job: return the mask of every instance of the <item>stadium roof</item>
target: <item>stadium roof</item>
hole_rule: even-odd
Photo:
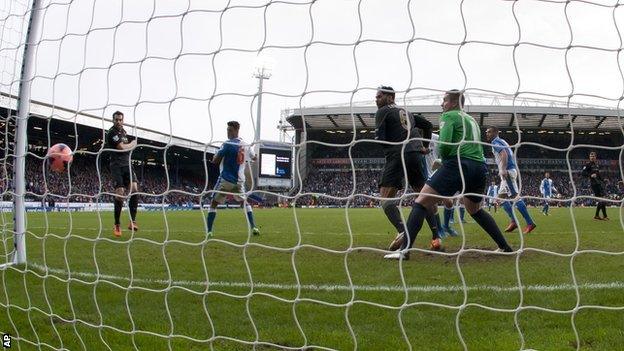
[[[509,128],[515,128],[517,123],[520,129],[533,129],[570,130],[572,125],[576,130],[619,130],[623,124],[620,110],[600,106],[539,99],[511,99],[505,96],[482,94],[468,94],[465,110],[476,118],[481,126],[493,125],[502,129]],[[371,101],[349,105],[330,105],[289,110],[284,112],[287,121],[294,129],[299,130],[303,129],[303,121],[305,116],[306,129],[315,130],[368,129],[375,129],[374,116],[377,108]],[[399,105],[406,106],[409,111],[421,114],[437,127],[441,108],[442,95],[428,95],[398,101]]]
[[[49,119],[79,126],[94,128],[101,131],[109,129],[112,125],[112,119],[81,112],[79,112],[45,103],[35,101],[31,101],[30,110],[30,115],[45,120]],[[146,128],[132,125],[126,123],[126,128],[135,136],[140,139],[166,145],[174,145],[181,148],[186,148],[198,151],[213,153],[217,151],[216,147],[207,145],[197,141],[178,137]],[[0,107],[15,112],[17,108],[17,100],[15,96],[0,92]],[[73,137],[72,132],[67,137]],[[54,125],[61,125],[56,123]]]

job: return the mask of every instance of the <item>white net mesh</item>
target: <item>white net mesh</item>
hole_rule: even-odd
[[[620,57],[623,13],[617,1],[399,1],[395,2],[277,1],[43,1],[35,55],[26,162],[26,264],[10,265],[15,252],[11,217],[16,107],[31,4],[8,0],[0,3],[0,49],[2,226],[0,332],[9,333],[19,349],[367,349],[618,349],[622,343],[624,224],[621,214],[623,130],[619,112],[624,88]],[[520,195],[539,227],[526,237],[517,230],[506,236],[515,253],[493,254],[494,244],[476,224],[455,219],[459,237],[444,239],[445,252],[429,251],[428,229],[421,230],[408,261],[381,260],[394,233],[379,206],[381,198],[377,184],[384,162],[380,142],[374,140],[376,106],[371,101],[380,83],[394,86],[399,104],[431,121],[437,131],[442,93],[451,88],[467,91],[467,110],[482,127],[495,124],[512,147],[520,170]],[[218,209],[212,238],[206,236],[208,206],[219,171],[208,162],[226,138],[226,121],[239,120],[243,138],[254,141],[259,93],[250,69],[258,54],[274,57],[276,64],[263,86],[262,133],[273,140],[281,109],[288,116],[278,124],[294,142],[293,189],[288,192],[267,188],[254,192],[264,199],[254,213],[260,236],[254,236],[242,209]],[[137,232],[124,229],[130,212],[124,207],[121,239],[112,236],[114,181],[105,134],[117,109],[125,114],[126,129],[140,144],[130,153],[141,198]],[[581,170],[590,151],[597,151],[605,180],[604,196],[596,197]],[[51,173],[45,154],[51,145],[62,142],[74,149],[74,161],[65,173]],[[550,200],[551,216],[539,215],[544,199],[538,188],[544,172],[551,172],[558,195]],[[611,221],[592,221],[596,201],[608,201]],[[406,212],[416,197],[410,191],[397,195]],[[497,179],[488,142],[484,142],[492,181]],[[493,215],[501,228],[509,222],[502,209]],[[515,219],[522,227],[525,221],[516,211]]]

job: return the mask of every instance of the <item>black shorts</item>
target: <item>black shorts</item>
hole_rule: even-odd
[[[386,156],[386,160],[381,178],[378,184],[379,187],[392,187],[398,189],[403,189],[405,185],[405,172],[406,170],[408,183],[412,188],[414,190],[420,190],[424,185],[426,180],[425,165],[424,157],[419,152],[410,152],[405,154],[405,170],[404,172],[401,154],[397,154],[392,156]]]
[[[598,184],[593,185],[592,183],[591,188],[594,194],[594,196],[599,197],[604,197],[605,195],[602,185]]]
[[[459,164],[457,159],[443,160],[442,165],[426,183],[441,195],[449,197],[455,195],[457,192],[464,193],[484,194],[486,188],[487,178],[487,167],[485,163],[469,159],[461,159],[461,170],[465,181],[462,181],[462,174],[460,173]],[[476,203],[481,202],[483,196],[477,195],[466,195],[468,199]]]
[[[125,166],[111,166],[111,172],[114,183],[115,189],[123,187],[124,188],[129,188],[130,182],[131,181],[130,176],[130,171],[132,171],[132,182],[138,182],[134,169],[131,170],[131,167]]]

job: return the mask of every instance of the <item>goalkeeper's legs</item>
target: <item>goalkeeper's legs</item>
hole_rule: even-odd
[[[485,190],[487,168],[484,163],[462,159],[460,163],[454,160],[448,160],[444,162],[442,168],[428,180],[411,211],[407,224],[408,239],[401,248],[408,249],[412,246],[421,227],[427,212],[433,213],[434,207],[437,201],[435,195],[450,196],[463,187],[467,193],[482,194]],[[507,251],[513,251],[505,240],[492,217],[480,207],[482,196],[465,196],[466,201],[464,203],[468,212],[475,220],[496,242],[500,250]],[[464,172],[459,172],[460,166]]]
[[[406,227],[408,236],[408,240],[405,240],[401,248],[402,250],[411,248],[416,240],[417,235],[422,227],[424,221],[430,217],[435,213],[436,208],[439,198],[431,195],[439,195],[433,188],[428,185],[425,185],[420,192],[421,193],[412,209],[408,218]],[[435,238],[432,241],[430,249],[435,250],[441,249],[439,239]]]
[[[412,210],[408,219],[407,226],[407,230],[409,234],[409,239],[401,249],[411,248],[421,227],[428,210],[430,211],[435,204],[436,198],[426,194],[437,194],[434,189],[427,185],[423,190]],[[490,215],[480,207],[480,202],[475,202],[466,198],[465,203],[468,212],[475,220],[492,238],[500,249],[506,252],[513,251],[506,241],[491,215]]]
[[[493,218],[490,214],[483,210],[480,205],[480,201],[476,202],[466,197],[464,199],[464,203],[469,213],[472,217],[490,236],[496,243],[499,248],[500,249],[506,252],[510,252],[513,251],[506,241],[504,237]]]

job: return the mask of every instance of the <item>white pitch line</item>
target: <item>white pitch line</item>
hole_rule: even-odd
[[[412,292],[461,292],[465,290],[470,291],[513,292],[520,290],[519,286],[478,285],[465,287],[457,285],[437,285],[407,286],[407,290],[402,285],[341,285],[323,284],[319,285],[311,284],[298,285],[294,284],[282,284],[258,282],[253,282],[254,289],[295,290],[299,288],[303,290],[331,292],[336,291],[348,291],[352,290],[370,292],[402,292],[406,290]],[[134,282],[132,284],[157,284],[177,286],[206,286],[208,282],[202,281],[174,280],[134,278],[103,274],[98,275],[91,272],[71,271],[71,277],[89,278],[101,280]],[[571,284],[560,284],[558,285],[526,285],[521,288],[525,291],[538,291],[542,292],[575,290],[575,286]],[[587,283],[577,285],[580,290],[624,289],[624,282],[617,281],[606,283]],[[209,286],[215,287],[251,288],[252,284],[248,282],[210,281]],[[47,273],[68,275],[68,271],[61,269],[47,267]],[[28,268],[34,268],[42,272],[46,272],[46,267],[36,263],[28,263]]]

